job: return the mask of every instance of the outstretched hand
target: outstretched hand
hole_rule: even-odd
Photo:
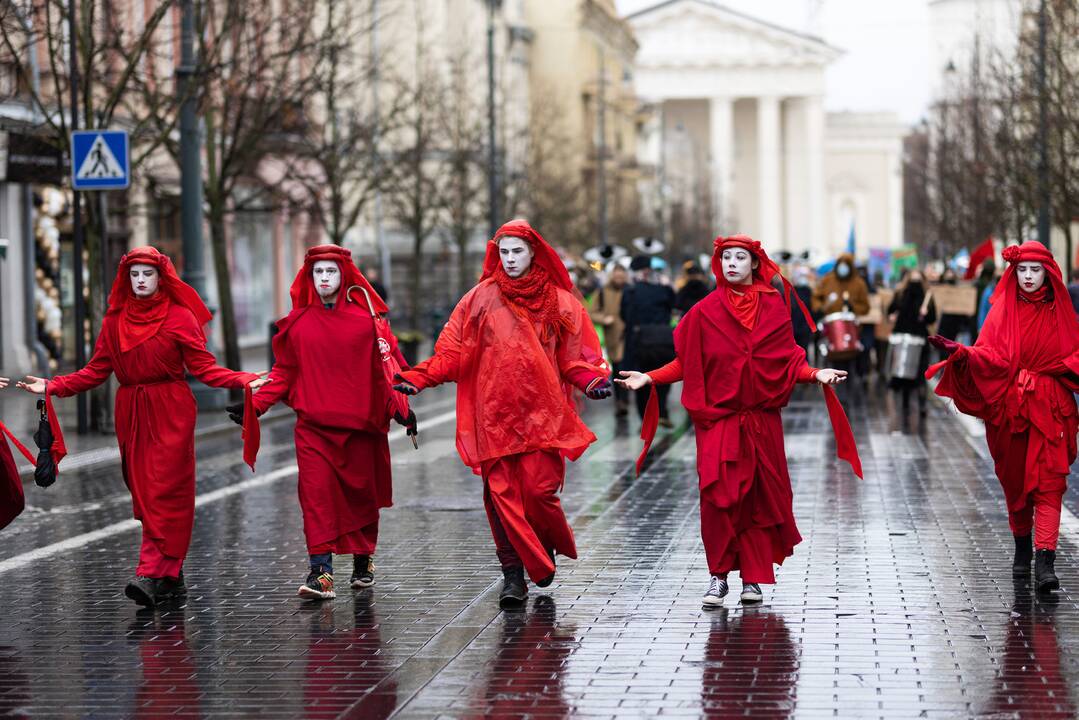
[[[9,383],[9,379],[4,377],[0,377],[0,389],[3,389],[7,387]]]
[[[621,378],[615,380],[615,382],[622,387],[632,390],[638,390],[646,386],[652,382],[651,377],[644,373],[633,371],[620,371]]]
[[[591,399],[598,400],[607,398],[612,395],[612,384],[609,379],[605,377],[594,383],[586,390],[586,396]]]
[[[24,381],[15,383],[17,387],[31,393],[40,395],[45,394],[47,381],[43,378],[27,375]]]
[[[944,337],[939,334],[928,336],[928,342],[948,355],[952,354],[964,347],[962,344]]]
[[[817,371],[816,378],[817,382],[823,385],[836,385],[846,380],[848,375],[847,371],[825,368]]]
[[[253,390],[255,390],[270,382],[271,379],[268,371],[256,372],[260,377],[251,381],[246,385]]]

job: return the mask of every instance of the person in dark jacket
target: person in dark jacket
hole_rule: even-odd
[[[630,266],[635,282],[622,293],[621,314],[626,330],[623,364],[625,369],[646,372],[657,369],[672,361],[675,355],[671,318],[675,302],[675,294],[672,288],[657,282],[651,267],[651,258],[647,256],[636,256]],[[657,388],[660,414],[659,424],[664,427],[671,427],[667,407],[667,388]],[[636,402],[639,415],[643,419],[649,395],[648,389],[636,390]]]
[[[916,269],[908,274],[894,296],[887,311],[893,324],[892,334],[902,333],[919,336],[924,338],[928,337],[928,329],[937,319],[936,306],[922,273]],[[927,392],[924,374],[929,364],[928,344],[922,348],[917,374],[914,379],[891,378],[889,384],[892,389],[902,393],[902,406],[904,418],[909,411],[911,391],[917,391],[920,415],[925,416]]]
[[[702,268],[691,262],[685,266],[685,280],[675,297],[675,309],[684,315],[698,302],[708,295],[712,288]]]

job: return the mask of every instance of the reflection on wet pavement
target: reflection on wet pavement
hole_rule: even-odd
[[[1066,511],[1058,566],[1064,589],[1055,605],[1031,596],[1028,583],[1011,579],[1008,525],[991,465],[944,407],[931,403],[928,418],[898,416],[893,401],[872,387],[852,393],[849,409],[867,475],[860,483],[836,459],[819,391],[802,387],[784,418],[797,519],[805,541],[779,571],[762,607],[742,608],[736,573],[726,608],[708,613],[699,604],[708,579],[700,543],[693,437],[681,431],[661,434],[658,456],[640,479],[631,470],[639,445],[637,419],[615,421],[608,405],[588,406],[588,420],[601,440],[569,471],[563,500],[578,536],[579,562],[562,561],[556,582],[541,595],[535,587],[524,611],[502,614],[496,604],[499,574],[481,504],[481,484],[455,457],[452,422],[424,432],[420,453],[403,441],[393,443],[396,506],[384,513],[374,588],[357,594],[345,589],[333,603],[302,603],[293,594],[307,571],[294,476],[284,478],[200,507],[188,568],[188,598],[158,612],[138,612],[121,596],[139,536],[129,531],[52,555],[0,576],[0,717],[218,717],[284,718],[587,717],[960,717],[1029,718],[1075,717],[1079,677],[1079,608],[1071,592],[1079,586],[1073,563],[1079,520]],[[73,472],[48,493],[28,488],[32,511],[0,535],[0,561],[126,519],[131,509],[115,467]],[[200,442],[200,494],[251,478],[239,461],[238,436]],[[266,427],[259,474],[293,463],[289,421]],[[450,395],[424,395],[429,417],[445,411]]]

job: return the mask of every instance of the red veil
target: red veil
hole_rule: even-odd
[[[526,220],[513,220],[502,225],[488,244],[485,256],[481,281],[493,276],[500,265],[498,242],[502,237],[517,237],[528,242],[534,253],[533,263],[544,268],[555,285],[569,292],[577,294],[576,289],[563,263],[557,253]]]

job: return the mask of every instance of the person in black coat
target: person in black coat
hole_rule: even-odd
[[[685,271],[686,280],[676,294],[674,306],[683,316],[698,302],[708,295],[712,288],[703,270],[698,266],[692,263],[687,263]]]
[[[646,372],[660,368],[675,358],[673,331],[671,324],[672,313],[675,303],[675,293],[671,287],[658,283],[651,268],[651,257],[639,256],[633,259],[630,269],[634,272],[635,282],[622,293],[621,316],[626,327],[625,348],[623,363],[624,369]],[[667,401],[670,386],[657,386],[660,418],[659,424],[664,427],[673,426],[668,416]],[[648,399],[650,387],[636,391],[636,402],[639,415],[643,419]]]
[[[908,334],[927,338],[929,333],[928,329],[937,319],[936,306],[921,271],[915,269],[908,274],[892,299],[887,311],[893,324],[892,334]],[[917,375],[914,379],[891,378],[889,384],[893,390],[902,392],[902,405],[904,416],[909,411],[910,397],[913,390],[917,392],[919,403],[919,412],[923,417],[926,413],[927,386],[924,375],[929,363],[928,343],[922,349]]]

